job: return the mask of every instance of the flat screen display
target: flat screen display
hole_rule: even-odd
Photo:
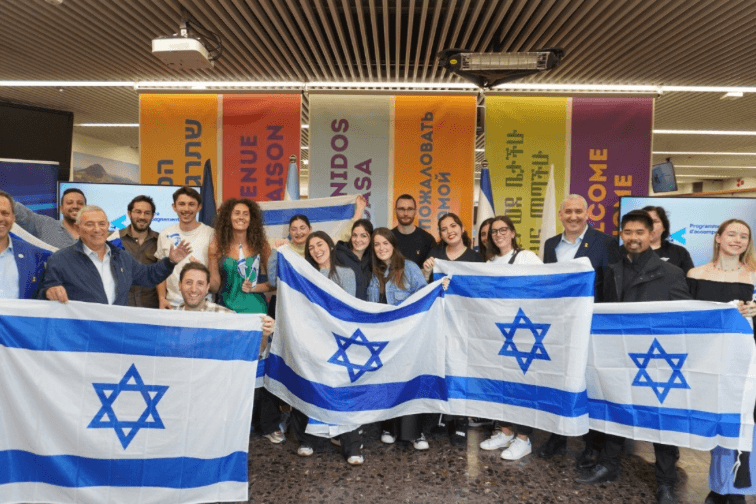
[[[676,177],[673,164],[670,161],[665,163],[656,165],[652,167],[651,172],[652,187],[654,192],[657,193],[672,192],[677,191]]]
[[[659,206],[664,208],[670,223],[669,229],[671,242],[685,247],[689,252],[696,267],[712,261],[714,237],[721,223],[732,218],[739,218],[748,223],[752,230],[756,229],[756,198],[682,197],[631,197],[620,198],[620,218],[631,210],[641,209],[646,206]]]
[[[58,199],[67,188],[78,188],[85,194],[88,204],[100,206],[105,210],[111,225],[111,231],[127,227],[130,223],[127,212],[128,203],[135,197],[139,195],[146,195],[152,197],[156,206],[156,212],[151,225],[152,230],[159,232],[163,229],[178,222],[178,218],[172,207],[173,200],[172,195],[180,186],[133,184],[92,183],[78,182],[60,182],[58,189]],[[201,193],[201,187],[192,188]]]

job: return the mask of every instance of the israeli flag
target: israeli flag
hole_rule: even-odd
[[[11,226],[10,234],[13,239],[19,239],[26,242],[53,253],[59,249],[39,239],[27,231],[16,223]]]
[[[701,450],[710,450],[717,446],[750,451],[752,446],[754,404],[756,400],[756,366],[753,329],[736,308],[728,304],[699,301],[667,301],[669,302],[609,303],[595,305],[587,373],[591,429],[639,440],[669,444]]]
[[[336,237],[350,225],[350,221],[354,215],[356,195],[286,201],[276,201],[258,202],[263,211],[266,233],[269,238],[286,238],[289,233],[289,219],[297,214],[303,214],[308,217],[313,229],[324,231],[331,236]]]
[[[415,293],[398,306],[389,306],[356,299],[322,275],[295,252],[284,248],[278,251],[278,281],[277,330],[274,337],[266,371],[265,384],[267,389],[311,418],[335,425],[359,425],[410,414],[433,411],[444,412],[447,395],[444,377],[444,356],[442,290],[441,282],[435,282]]]
[[[261,334],[260,315],[155,310],[73,302],[27,301],[5,300],[0,304],[0,483],[0,502],[115,503],[191,503],[247,500],[249,426],[251,421],[254,380]]]
[[[593,301],[594,270],[586,257],[577,260],[545,265],[519,265],[434,261],[434,279],[443,275],[453,276],[446,294],[448,327],[446,335],[446,377],[451,414],[501,420],[570,436],[588,432],[588,407],[585,376]]]
[[[284,200],[287,201],[300,200],[299,171],[296,162],[296,156],[290,156],[290,162],[287,171],[287,180],[285,189]]]
[[[487,219],[495,216],[495,209],[489,170],[486,162],[484,162],[481,172],[480,182],[478,196],[478,205],[477,216],[473,231],[474,233],[478,232],[482,223]],[[480,247],[480,238],[478,235],[477,240]]]

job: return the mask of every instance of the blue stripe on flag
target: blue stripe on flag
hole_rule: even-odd
[[[564,417],[578,417],[588,413],[588,400],[586,391],[578,392],[570,392],[543,386],[537,386],[528,384],[479,378],[452,376],[446,376],[449,399],[463,399],[510,405],[552,413]]]
[[[712,438],[718,435],[723,437],[738,438],[740,431],[740,413],[714,413],[703,411],[636,405],[619,404],[601,400],[589,399],[589,415],[591,419],[601,420],[618,424],[662,431],[671,431],[687,433],[703,437]]]
[[[444,377],[422,375],[405,382],[400,382],[350,386],[337,388],[309,381],[299,376],[277,355],[271,354],[268,358],[267,376],[278,381],[300,399],[321,409],[335,411],[362,411],[388,409],[413,399],[434,399],[446,401],[447,397]]]
[[[394,321],[429,310],[437,298],[444,295],[443,287],[439,285],[425,296],[410,304],[403,305],[392,311],[376,313],[365,312],[338,299],[325,291],[297,272],[283,254],[278,254],[278,275],[279,279],[308,298],[311,302],[324,308],[333,316],[344,321],[376,324]]]
[[[280,225],[288,225],[290,220],[294,215],[301,214],[306,215],[312,224],[320,222],[324,222],[346,220],[350,220],[354,214],[354,202],[344,205],[315,207],[307,207],[297,206],[292,208],[263,210],[263,215],[265,226]]]
[[[186,457],[142,459],[98,459],[67,455],[43,456],[20,450],[0,451],[0,484],[37,482],[64,487],[87,487],[100,486],[123,487],[197,488],[226,481],[247,482],[248,472],[247,453],[242,451],[232,453],[224,457],[209,459],[190,458]]]
[[[25,205],[27,208],[35,212],[38,212],[43,210],[54,209],[56,208],[56,204],[57,203],[53,202],[52,203],[48,203],[30,204]]]
[[[471,298],[498,299],[539,299],[569,297],[594,297],[594,270],[586,272],[531,276],[500,276],[454,275],[446,292],[447,295],[455,295]],[[433,279],[438,280],[446,275],[434,272]]]
[[[207,328],[183,328],[142,324],[72,319],[51,319],[5,315],[0,321],[0,344],[6,347],[40,351],[57,351],[107,353],[141,355],[157,357],[197,358],[204,359],[257,361],[262,331],[226,330]]]
[[[654,313],[593,314],[591,330],[591,334],[604,335],[670,335],[736,333],[747,334],[753,337],[753,330],[743,316],[735,308],[724,310],[706,310]]]

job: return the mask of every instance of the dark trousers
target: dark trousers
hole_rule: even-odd
[[[583,435],[582,438],[585,443],[585,449],[591,448],[596,451],[601,451],[604,443],[604,433],[591,430],[589,432]],[[549,440],[553,439],[555,441],[560,441],[565,445],[567,441],[567,436],[551,433]]]
[[[314,447],[317,440],[318,440],[317,436],[305,433],[309,421],[308,417],[300,411],[292,407],[291,418],[291,428],[296,438],[300,444],[305,446]]]
[[[253,425],[264,435],[271,434],[279,429],[279,425],[281,421],[281,415],[280,406],[284,402],[264,388],[259,388],[255,390],[253,418]]]
[[[654,443],[655,460],[655,470],[656,480],[658,485],[668,485],[674,487],[677,481],[676,468],[676,463],[678,450],[676,446]],[[621,453],[625,439],[614,435],[606,434],[605,439],[604,447],[598,463],[615,473],[618,472],[621,464]]]
[[[360,428],[347,433],[341,434],[338,438],[341,444],[340,449],[341,455],[346,459],[354,455],[361,455],[362,437],[360,433]]]
[[[387,431],[393,436],[402,441],[413,441],[419,438],[422,432],[423,414],[414,414],[386,420],[382,422],[382,430]]]

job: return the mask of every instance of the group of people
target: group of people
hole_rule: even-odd
[[[479,228],[479,248],[475,250],[462,220],[451,212],[438,218],[439,241],[415,224],[416,200],[409,194],[400,195],[395,202],[396,228],[376,228],[362,216],[366,203],[360,195],[355,201],[355,214],[348,226],[335,236],[313,229],[306,215],[296,215],[289,221],[289,237],[267,240],[260,205],[248,199],[230,199],[220,206],[214,228],[196,221],[202,202],[199,192],[184,186],[172,195],[179,222],[157,233],[149,228],[156,209],[150,196],[138,196],[128,205],[129,226],[119,232],[122,249],[109,241],[109,221],[101,208],[87,204],[85,195],[77,189],[66,190],[59,203],[63,221],[35,214],[0,190],[0,297],[70,300],[168,309],[262,314],[265,341],[274,332],[275,305],[265,297],[277,287],[275,247],[287,246],[298,253],[323,275],[354,297],[371,302],[398,305],[430,281],[435,260],[485,262],[503,265],[542,263],[537,254],[518,246],[516,223],[505,214],[484,221]],[[629,302],[692,299],[727,302],[739,299],[739,310],[747,319],[756,316],[753,294],[756,277],[756,258],[750,226],[739,218],[722,222],[715,235],[712,262],[695,268],[686,249],[667,240],[670,228],[664,208],[654,206],[629,212],[621,218],[621,246],[616,239],[588,226],[588,205],[580,195],[568,195],[558,211],[564,232],[545,241],[543,263],[556,263],[586,256],[595,270],[595,302]],[[745,494],[756,493],[756,465],[747,454],[719,448],[713,450],[707,504],[743,503]],[[445,433],[453,445],[466,446],[469,418],[443,415],[411,415],[382,422],[382,443],[404,442],[419,450],[430,449],[426,433]],[[584,436],[585,448],[576,461],[578,483],[593,484],[611,482],[619,478],[623,438],[591,432]],[[515,461],[530,454],[533,427],[495,420],[491,436],[480,444],[482,450],[502,450],[501,458]],[[257,389],[255,423],[264,436],[274,444],[286,441],[280,424],[285,403],[264,389]],[[675,503],[677,446],[654,444],[658,503]],[[363,464],[361,430],[357,429],[332,439],[350,465]],[[291,428],[300,445],[296,452],[301,456],[313,455],[315,441],[307,431],[308,417],[296,409],[291,412]],[[61,250],[52,254],[8,235],[14,221],[37,237]],[[545,460],[565,451],[567,438],[553,433],[535,453]]]

